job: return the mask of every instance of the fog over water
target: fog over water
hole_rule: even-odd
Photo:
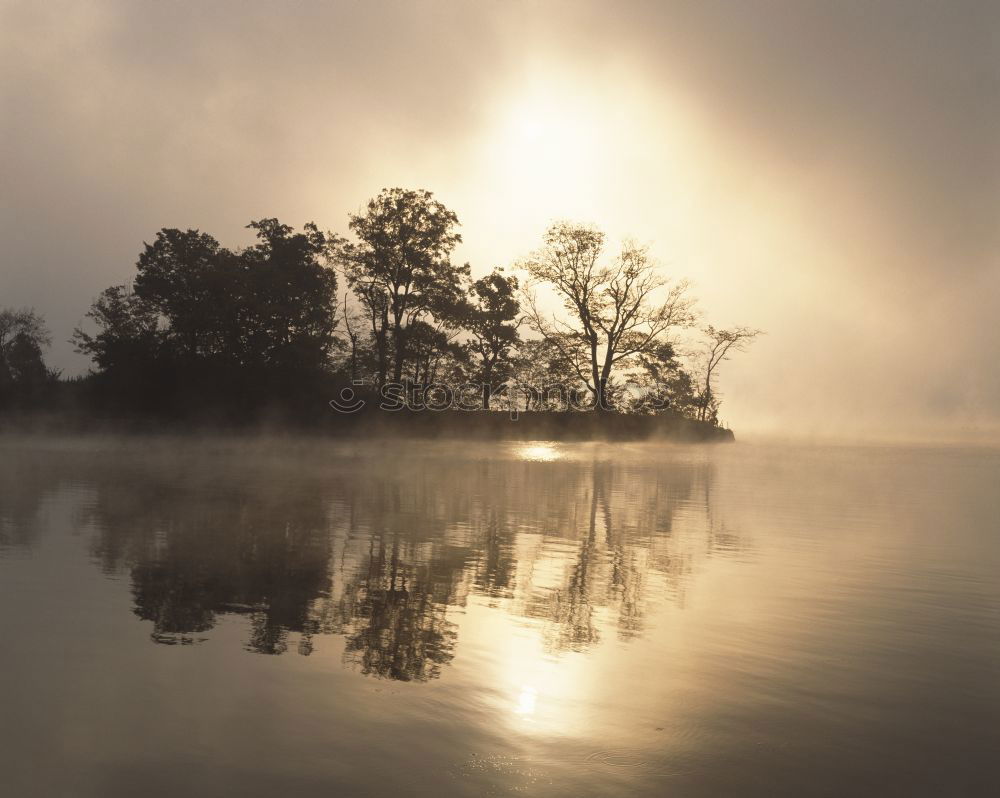
[[[1000,453],[980,448],[696,446],[533,443],[381,445],[226,439],[2,438],[0,442],[0,702],[0,762],[6,794],[20,796],[213,796],[221,794],[468,795],[988,795],[996,792],[1000,592],[997,581]]]
[[[738,431],[928,437],[994,436],[1000,426],[1000,338],[995,333],[1000,195],[999,8],[995,2],[755,3],[455,3],[35,2],[3,0],[0,9],[0,305],[37,306],[54,328],[53,364],[71,375],[87,367],[65,342],[100,289],[128,279],[142,243],[164,226],[201,228],[231,245],[248,242],[247,220],[269,216],[345,232],[347,215],[385,186],[427,187],[458,213],[466,240],[457,256],[471,261],[474,276],[511,263],[534,247],[552,218],[596,221],[615,239],[628,234],[649,242],[667,274],[692,278],[708,322],[762,327],[769,333],[722,374],[723,418]]]

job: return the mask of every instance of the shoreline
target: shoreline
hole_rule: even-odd
[[[513,416],[505,411],[411,411],[389,412],[375,410],[353,414],[332,414],[326,417],[291,417],[286,414],[261,414],[255,418],[237,419],[219,414],[207,414],[197,417],[165,417],[142,414],[103,415],[82,413],[67,414],[35,412],[0,415],[0,435],[89,434],[133,435],[170,434],[181,436],[248,435],[309,435],[333,439],[435,439],[489,441],[661,441],[665,443],[727,443],[736,441],[732,430],[677,415],[663,414],[653,416],[573,411],[523,411]]]

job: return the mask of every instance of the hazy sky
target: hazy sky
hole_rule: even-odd
[[[692,279],[708,323],[761,326],[769,334],[722,372],[723,419],[739,430],[959,434],[978,428],[1000,429],[1000,254],[1000,3],[961,1],[531,2],[40,2],[0,2],[0,306],[33,305],[47,316],[56,339],[49,360],[73,374],[87,367],[65,342],[100,289],[131,277],[139,249],[161,227],[198,227],[233,245],[247,243],[246,221],[268,215],[345,232],[347,215],[386,185],[429,188],[460,215],[465,241],[458,254],[477,274],[514,261],[537,245],[547,222],[565,217],[598,223],[615,239],[627,234],[650,243],[666,274]]]

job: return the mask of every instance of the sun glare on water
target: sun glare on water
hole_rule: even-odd
[[[530,716],[534,714],[536,708],[537,696],[537,691],[533,686],[524,685],[521,690],[515,710],[516,715]]]
[[[560,459],[562,455],[557,446],[553,444],[532,444],[519,447],[517,451],[518,458],[527,461],[535,461],[548,462]]]

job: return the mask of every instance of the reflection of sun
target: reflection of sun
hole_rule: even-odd
[[[525,685],[521,690],[515,711],[517,714],[529,716],[535,713],[537,694],[537,690],[533,687]]]
[[[523,460],[548,462],[556,460],[561,458],[561,454],[556,445],[550,444],[533,444],[520,447],[517,451],[518,458]]]
[[[498,655],[488,658],[489,681],[495,688],[487,702],[492,717],[525,734],[548,736],[574,736],[587,733],[588,727],[582,714],[595,687],[593,661],[580,652],[563,652],[556,654],[546,648],[542,625],[500,613],[486,601],[473,598],[461,620],[461,635],[472,649],[495,651],[498,639],[504,641]]]
[[[506,655],[498,660],[498,684],[503,686],[501,706],[513,726],[523,732],[546,735],[575,735],[586,732],[579,712],[591,691],[587,670],[592,664],[585,657],[566,653],[561,657],[546,651],[538,629],[508,635]]]

